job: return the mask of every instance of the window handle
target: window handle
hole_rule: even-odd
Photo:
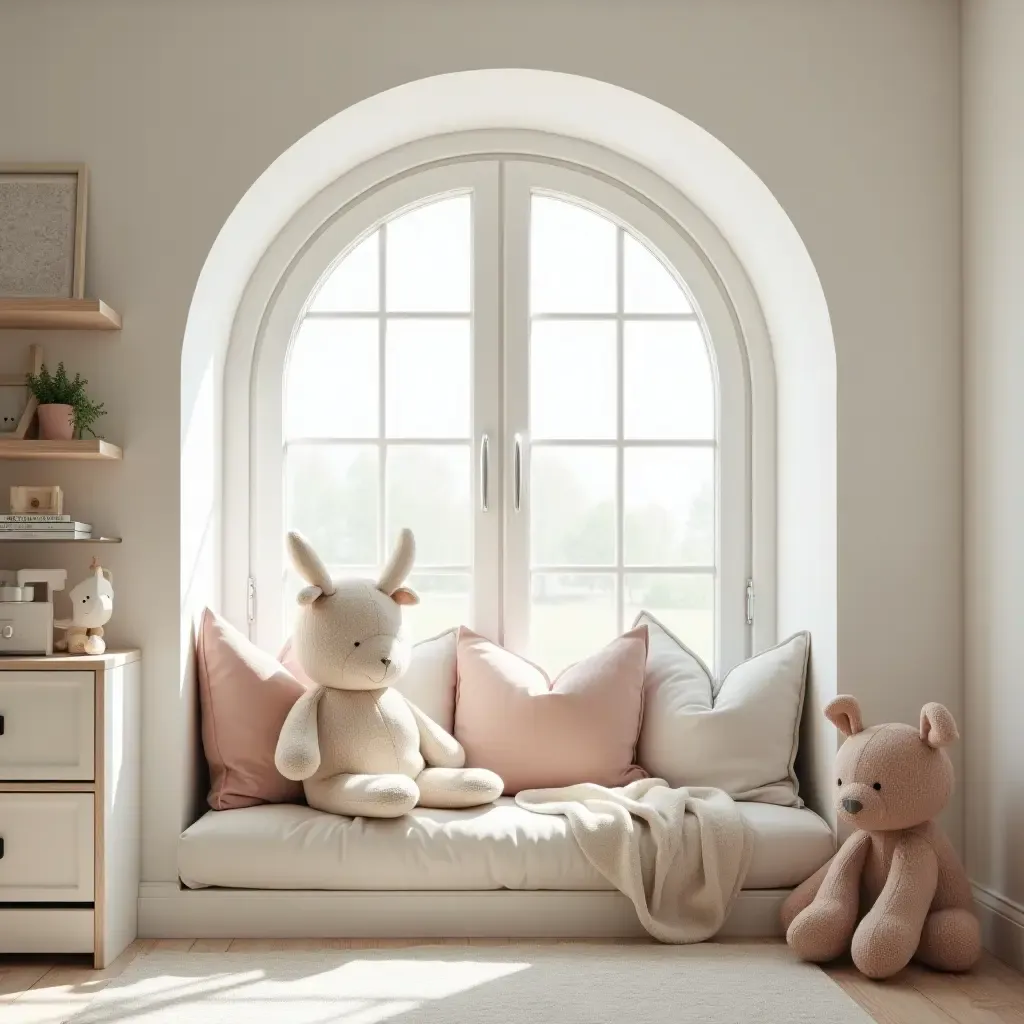
[[[489,437],[486,433],[481,436],[480,451],[479,481],[480,485],[480,511],[486,514],[489,510]]]
[[[523,440],[521,434],[517,433],[514,435],[513,456],[513,489],[514,511],[520,512],[522,493],[522,454]]]

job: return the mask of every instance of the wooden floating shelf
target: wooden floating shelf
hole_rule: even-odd
[[[122,449],[104,440],[94,439],[63,441],[5,439],[0,438],[0,459],[7,460],[122,460]]]
[[[117,331],[122,327],[121,315],[101,300],[92,299],[26,298],[0,298],[0,329],[89,330]]]
[[[121,544],[123,539],[111,537],[77,538],[63,538],[59,537],[49,538],[8,538],[0,536],[0,544],[11,543],[34,544],[34,543],[49,544],[59,543],[66,544]]]

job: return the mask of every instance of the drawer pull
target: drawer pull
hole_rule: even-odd
[[[0,714],[0,736],[3,736],[5,731],[5,718],[3,714]]]
[[[4,858],[5,848],[4,839],[0,836],[0,860]]]

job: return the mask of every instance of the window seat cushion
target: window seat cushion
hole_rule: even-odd
[[[583,856],[563,817],[537,814],[517,806],[512,798],[501,798],[493,805],[465,810],[416,809],[398,820],[338,817],[299,805],[267,805],[207,813],[181,835],[178,854],[179,874],[185,886],[265,889],[346,890],[605,890],[611,887]],[[834,853],[833,837],[826,823],[809,809],[741,802],[737,805],[754,834],[753,858],[744,889],[790,888],[809,876]],[[645,844],[645,856],[653,855],[653,846]]]

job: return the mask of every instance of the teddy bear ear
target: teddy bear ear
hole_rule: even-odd
[[[931,702],[924,705],[921,712],[920,727],[920,738],[932,747],[938,748],[948,745],[956,741],[959,737],[957,726],[953,717],[946,707],[939,703]]]
[[[848,695],[839,695],[827,704],[824,710],[824,714],[845,736],[849,737],[863,731],[863,723],[859,704],[855,697]]]
[[[402,586],[398,588],[390,595],[392,599],[396,604],[401,605],[411,606],[419,604],[420,599],[417,593],[410,588]]]

